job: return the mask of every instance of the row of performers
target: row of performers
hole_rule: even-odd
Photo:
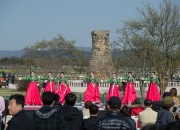
[[[53,78],[52,74],[53,73],[49,72],[47,77],[36,77],[34,72],[32,72],[30,77],[24,77],[19,79],[22,80],[26,80],[30,81],[27,88],[25,100],[25,104],[32,105],[41,105],[42,103],[39,90],[38,87],[38,82],[43,79],[46,84],[44,88],[43,92],[50,91],[58,94],[60,98],[60,103],[64,105],[64,98],[66,94],[70,93],[70,87],[67,78],[65,78],[64,73],[65,72],[61,72],[59,77]],[[119,92],[119,88],[121,85],[121,81],[124,80],[126,81],[126,85],[124,93],[122,100],[123,104],[131,104],[137,96],[137,95],[134,84],[135,80],[135,78],[133,77],[131,72],[128,72],[128,76],[120,79],[117,79],[116,74],[114,73],[112,78],[107,80],[102,81],[110,84],[109,90],[106,97],[106,101],[108,101],[109,100],[111,96],[116,96],[120,98],[121,98],[121,96]],[[95,77],[93,72],[91,72],[89,76],[84,77],[84,81],[88,83],[87,89],[86,90],[84,94],[84,102],[89,101],[97,103],[101,102],[100,101],[100,94],[98,84],[98,79]],[[160,95],[158,87],[159,81],[154,72],[152,72],[151,77],[146,78],[142,78],[142,80],[146,81],[150,81],[149,87],[147,92],[146,95],[146,99],[149,99],[153,101],[159,101],[160,99]],[[57,91],[55,88],[55,82],[59,82],[58,83]]]

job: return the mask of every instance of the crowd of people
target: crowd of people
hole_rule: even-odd
[[[3,82],[7,82],[7,84],[11,84],[10,83],[14,84],[15,82],[15,74],[8,73],[7,75],[4,71],[1,71],[0,74],[0,81]]]
[[[180,121],[179,120],[174,113],[179,114],[177,111],[176,105],[173,99],[172,90],[168,94],[166,93],[165,97],[161,100],[159,109],[153,109],[154,102],[146,98],[144,101],[143,109],[135,114],[138,118],[137,123],[133,118],[132,108],[135,108],[132,106],[124,105],[120,98],[115,96],[110,97],[110,98],[106,105],[107,105],[106,110],[102,112],[99,111],[99,107],[95,104],[90,101],[87,101],[83,110],[79,110],[75,105],[77,98],[75,94],[70,92],[64,97],[65,103],[60,105],[60,99],[59,95],[49,91],[42,93],[42,102],[43,104],[40,109],[37,110],[30,114],[24,110],[25,100],[24,96],[19,94],[15,94],[10,96],[8,106],[8,113],[13,116],[11,120],[5,125],[6,130],[136,130],[139,126],[141,130],[178,130],[180,129],[179,125]],[[4,102],[2,96],[0,96],[0,110],[1,114],[0,119],[3,117],[2,112],[5,108]],[[4,127],[3,123],[0,125]]]

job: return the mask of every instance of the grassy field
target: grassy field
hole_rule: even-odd
[[[16,93],[16,94],[19,93],[17,94],[21,94],[25,95],[25,91],[18,91],[15,89],[6,89],[2,88],[4,89],[0,88],[0,95],[3,96],[9,96]]]
[[[14,94],[20,94],[25,95],[25,91],[18,91],[15,89],[4,89],[0,88],[0,95],[4,97],[6,99],[10,98],[8,97]]]

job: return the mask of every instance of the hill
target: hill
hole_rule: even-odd
[[[0,58],[9,57],[22,57],[24,55],[24,51],[22,50],[4,50],[0,51]],[[91,47],[77,47],[78,50],[84,50],[86,52],[91,52]]]
[[[4,51],[0,51],[0,58],[7,57],[22,57],[24,55],[24,51],[22,50],[2,50]]]

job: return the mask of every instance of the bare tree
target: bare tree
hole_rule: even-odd
[[[138,68],[144,74],[148,71],[154,69],[157,71],[160,82],[160,88],[161,94],[163,94],[168,84],[173,67],[173,63],[174,63],[180,59],[177,56],[177,50],[180,46],[180,13],[179,6],[172,4],[170,0],[165,0],[160,4],[158,9],[153,8],[150,4],[146,4],[143,8],[139,9],[140,17],[136,19],[130,20],[125,22],[123,28],[119,29],[118,32],[120,34],[118,43],[125,51],[127,55],[131,58],[134,63],[134,66]]]

